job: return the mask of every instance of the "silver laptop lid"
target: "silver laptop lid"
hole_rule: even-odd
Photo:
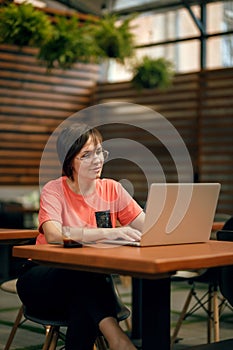
[[[220,183],[163,183],[161,184],[152,184],[149,193],[147,203],[145,220],[141,242],[141,246],[169,244],[178,244],[185,243],[204,242],[208,240],[210,236],[215,213],[220,190]]]

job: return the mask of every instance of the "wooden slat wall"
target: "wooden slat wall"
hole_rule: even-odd
[[[190,153],[196,178],[200,181],[215,182],[223,183],[217,212],[232,214],[233,204],[233,182],[232,178],[233,160],[232,128],[233,124],[233,104],[232,100],[233,86],[233,69],[214,70],[197,73],[179,75],[175,77],[173,86],[164,92],[156,90],[141,91],[135,90],[129,82],[109,84],[96,84],[99,68],[94,65],[77,64],[71,71],[54,70],[51,75],[46,72],[45,68],[39,65],[35,57],[35,49],[24,49],[18,53],[18,48],[5,45],[0,45],[0,185],[39,185],[38,172],[40,161],[44,146],[53,130],[66,118],[76,112],[90,105],[115,101],[127,102],[148,107],[160,113],[172,123],[181,135]],[[177,181],[177,172],[173,161],[164,146],[147,134],[141,133],[134,129],[120,125],[102,126],[105,139],[110,139],[116,137],[122,137],[134,139],[143,144],[154,153],[164,170],[167,182]],[[146,199],[145,177],[142,171],[133,162],[118,160],[105,165],[105,175],[118,179],[126,178],[134,184],[135,198],[143,204]],[[56,161],[51,153],[51,163],[47,170],[48,177],[56,176]]]
[[[151,108],[166,117],[175,127],[182,137],[190,153],[193,165],[195,181],[208,182],[220,182],[222,186],[217,212],[233,214],[233,140],[232,136],[233,116],[233,69],[222,69],[189,74],[177,75],[174,80],[173,86],[164,92],[156,90],[140,91],[135,90],[130,83],[98,84],[95,96],[95,103],[103,103],[121,101],[138,104]],[[135,185],[135,198],[143,204],[146,198],[145,185],[145,178],[142,171],[138,171],[130,162],[118,161],[105,169],[105,175],[118,179],[127,178]],[[167,182],[177,181],[177,172],[174,164],[172,165],[164,146],[159,145],[153,138],[148,135],[146,146],[153,152],[160,162],[165,172]],[[135,138],[135,130],[122,130],[121,137]],[[112,132],[110,126],[105,134],[106,138],[114,138],[116,134],[116,129],[113,125]],[[137,134],[137,141],[143,143]]]
[[[205,182],[214,182],[216,181],[221,183],[221,194],[219,206],[219,211],[233,215],[233,69],[226,69],[224,70],[203,72],[200,76],[200,81],[202,86],[201,93],[201,103],[199,125],[199,169],[200,181]]]
[[[19,52],[17,47],[5,45],[0,45],[0,185],[34,185],[38,186],[38,171],[42,153],[49,136],[58,125],[69,116],[89,105],[92,93],[99,71],[99,67],[95,65],[77,63],[72,69],[65,71],[59,69],[55,69],[50,73],[37,62],[35,49],[27,48],[23,49]]]

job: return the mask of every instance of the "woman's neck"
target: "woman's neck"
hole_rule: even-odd
[[[77,181],[73,180],[73,182],[71,179],[67,178],[67,183],[69,187],[74,193],[83,195],[84,196],[92,194],[95,190],[96,184],[96,180],[88,182],[86,181],[82,183],[82,181]]]

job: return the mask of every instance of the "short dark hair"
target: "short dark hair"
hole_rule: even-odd
[[[74,158],[80,151],[86,143],[91,136],[95,144],[102,142],[102,136],[96,128],[92,128],[86,124],[82,123],[75,123],[63,129],[60,133],[57,139],[57,151],[60,162],[62,166],[63,175],[65,175],[73,181],[73,174],[72,163]]]

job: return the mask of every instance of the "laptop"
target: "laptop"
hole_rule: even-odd
[[[146,211],[141,240],[140,242],[133,242],[122,240],[105,240],[104,243],[119,245],[126,245],[142,247],[162,245],[181,244],[205,242],[209,240],[220,191],[220,183],[153,183],[150,187],[146,207]]]

